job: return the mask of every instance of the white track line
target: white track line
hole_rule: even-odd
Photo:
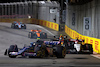
[[[96,56],[91,54],[90,56],[92,56],[96,58],[100,59],[100,57]]]

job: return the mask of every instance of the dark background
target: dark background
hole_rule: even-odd
[[[28,1],[48,1],[46,0],[0,0],[0,3],[5,3],[9,2],[7,3],[12,2],[18,2],[23,1],[21,2]],[[61,2],[61,0],[50,0],[53,1],[57,1]]]
[[[19,2],[32,1],[48,1],[46,0],[0,0],[0,3],[9,3],[13,2],[11,3],[15,2]],[[66,6],[64,2],[66,2],[66,0],[50,0],[53,1],[57,1],[61,4],[59,5],[62,6],[62,9],[65,9],[65,5]]]

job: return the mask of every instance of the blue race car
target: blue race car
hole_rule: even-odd
[[[16,22],[12,23],[11,28],[16,29],[26,29],[26,25],[21,22],[18,22],[14,21]]]
[[[15,58],[20,55],[23,57],[27,57],[28,55],[29,58],[36,57],[42,57],[40,58],[48,57],[48,56],[60,58],[64,58],[66,54],[66,50],[64,46],[61,46],[59,41],[47,41],[37,40],[36,42],[32,42],[31,41],[30,46],[23,47],[22,50],[20,47],[20,49],[16,46],[18,45],[11,45],[8,50],[7,48],[4,54],[5,55],[7,55],[11,58]]]

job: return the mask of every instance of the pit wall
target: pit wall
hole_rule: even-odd
[[[100,39],[95,38],[86,36],[80,34],[74,30],[73,30],[67,26],[65,24],[65,33],[67,33],[72,39],[76,39],[77,38],[85,40],[85,43],[88,43],[93,45],[93,51],[97,53],[100,53]]]
[[[20,18],[22,19],[0,19],[0,23],[1,22],[13,23],[15,21],[19,21],[25,23],[37,24],[38,25],[45,26],[54,30],[59,31],[59,24],[53,22],[42,20],[32,19],[34,18],[29,19],[25,18],[27,19],[24,18]]]

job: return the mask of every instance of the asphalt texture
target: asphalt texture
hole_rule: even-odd
[[[49,38],[51,38],[55,35],[63,34],[67,35],[63,32],[65,31],[62,31],[58,32],[53,30],[46,27],[43,27],[38,25],[30,24],[26,24],[27,28],[28,29],[12,29],[11,27],[11,23],[0,23],[0,67],[100,67],[100,59],[98,59],[94,57],[89,54],[66,54],[65,58],[59,58],[59,59],[55,57],[38,58],[24,58],[20,56],[19,56],[16,58],[9,58],[9,57],[4,55],[5,50],[11,45],[17,44],[19,48],[21,48],[25,45],[29,45],[31,41],[32,42],[35,42],[36,40],[37,39],[32,39],[28,38],[28,33],[29,33],[31,29],[41,29],[42,31],[47,33],[48,35],[48,39],[45,40],[49,40]],[[70,38],[69,36],[68,38]]]

